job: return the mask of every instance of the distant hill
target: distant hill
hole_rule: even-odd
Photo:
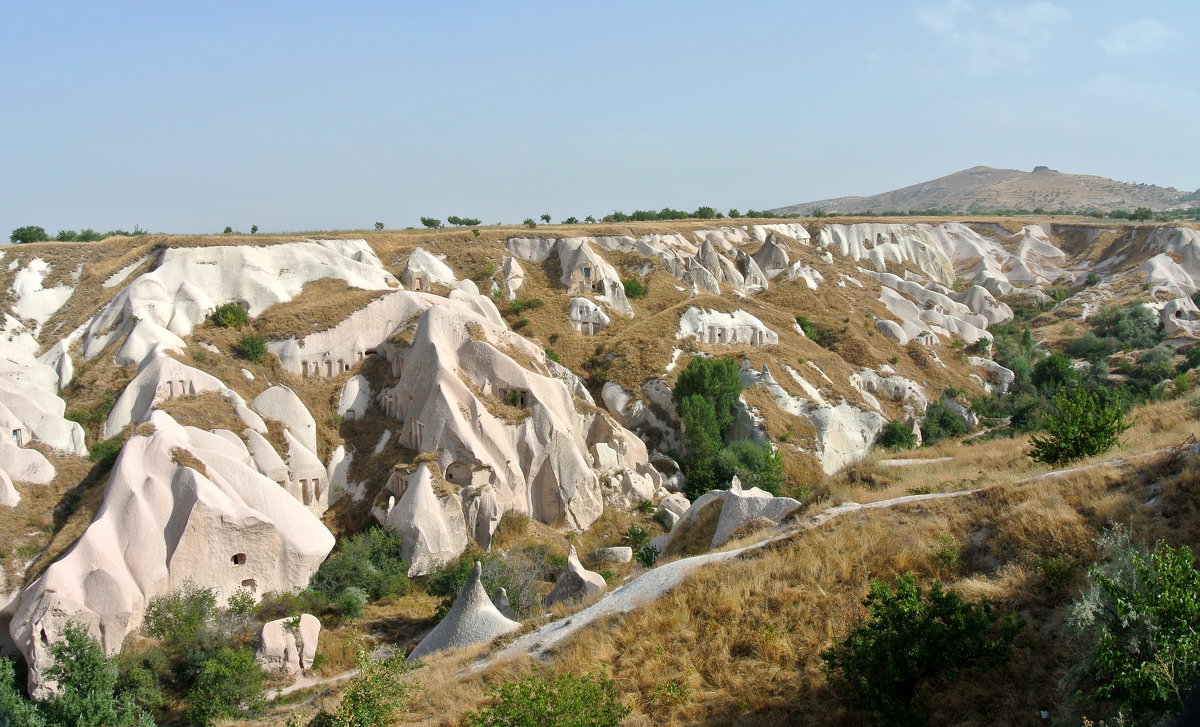
[[[775,209],[775,213],[807,215],[817,208],[834,215],[860,212],[881,213],[892,211],[927,210],[936,209],[959,213],[970,213],[1000,210],[1058,211],[1127,210],[1144,207],[1157,211],[1179,207],[1195,206],[1200,191],[1188,193],[1169,187],[1121,182],[1097,176],[1066,174],[1040,165],[1030,172],[977,166],[936,179],[867,197],[851,196],[800,203]]]

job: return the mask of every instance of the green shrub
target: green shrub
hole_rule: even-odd
[[[739,440],[731,443],[717,452],[715,463],[718,478],[723,483],[731,481],[733,476],[737,476],[746,487],[757,487],[777,496],[781,495],[786,482],[783,469],[782,457],[778,450],[766,443],[760,444],[751,440]]]
[[[622,279],[622,282],[627,298],[634,299],[644,297],[646,293],[646,289],[643,283],[637,279],[634,278]]]
[[[1124,308],[1107,306],[1087,320],[1099,337],[1110,337],[1118,341],[1123,350],[1135,350],[1149,348],[1162,341],[1161,323],[1157,314],[1143,303],[1135,302]]]
[[[1132,377],[1145,385],[1153,385],[1172,377],[1175,371],[1174,360],[1174,349],[1166,345],[1160,345],[1142,352],[1136,359],[1136,366],[1131,373]]]
[[[1032,368],[1031,383],[1044,395],[1050,395],[1060,389],[1073,387],[1078,384],[1079,374],[1074,368],[1069,357],[1062,353],[1056,353],[1040,361]]]
[[[356,587],[374,600],[393,595],[402,595],[411,591],[413,585],[407,574],[409,563],[401,558],[400,550],[401,546],[400,536],[390,529],[376,526],[342,540],[337,549],[319,568],[309,581],[309,589],[325,594],[331,599],[335,599],[347,588]]]
[[[414,688],[413,684],[401,681],[400,677],[410,670],[401,651],[382,658],[373,658],[361,644],[356,649],[356,675],[349,683],[338,706],[332,713],[322,711],[308,723],[308,727],[375,727],[391,724],[410,697]]]
[[[247,311],[241,306],[235,303],[228,303],[217,307],[207,318],[213,325],[224,328],[228,328],[239,327],[249,325],[250,320]]]
[[[222,645],[202,664],[194,683],[185,701],[188,720],[197,725],[207,725],[218,719],[230,719],[255,715],[261,711],[265,703],[262,690],[264,676],[252,650],[248,648],[232,648]]]
[[[647,544],[637,550],[635,557],[638,563],[645,568],[650,568],[654,566],[661,554],[658,547]]]
[[[1120,342],[1113,338],[1102,338],[1090,331],[1072,342],[1067,346],[1067,351],[1071,357],[1094,361],[1103,360],[1121,348]]]
[[[238,356],[246,360],[253,362],[262,362],[266,357],[268,352],[265,339],[261,334],[255,333],[247,333],[239,338],[238,342],[233,347],[234,353]]]
[[[104,469],[111,469],[119,455],[122,448],[125,442],[124,438],[120,436],[94,443],[89,449],[89,459],[97,464]]]
[[[919,693],[924,683],[937,679],[950,682],[961,669],[989,669],[1008,662],[1012,642],[1024,623],[1011,614],[999,616],[986,600],[979,604],[964,601],[952,591],[944,591],[940,583],[934,582],[926,596],[911,574],[896,577],[894,590],[874,579],[864,603],[869,617],[822,655],[830,681],[841,694],[855,705],[875,713],[882,725],[910,726],[926,723],[925,707]]]
[[[1160,540],[1149,554],[1131,541],[1127,529],[1115,528],[1108,531],[1097,542],[1105,559],[1089,570],[1089,585],[1070,606],[1066,630],[1080,648],[1080,661],[1067,676],[1071,690],[1095,703],[1088,711],[1094,715],[1108,707],[1134,717],[1134,724],[1165,724],[1170,715],[1178,712],[1192,689],[1200,685],[1200,574],[1196,570],[1192,551],[1187,546],[1173,548]]]
[[[510,302],[509,307],[509,312],[513,314],[520,314],[526,311],[541,308],[544,304],[540,298],[533,298],[531,299],[517,299]]]
[[[493,704],[468,713],[465,724],[469,727],[617,727],[631,710],[618,702],[615,684],[601,674],[575,675],[569,672],[544,671],[492,688]]]
[[[131,727],[138,724],[154,724],[129,698],[115,696],[118,674],[117,668],[107,657],[98,641],[93,638],[85,626],[69,621],[62,631],[61,638],[49,647],[54,662],[45,672],[46,678],[57,682],[60,689],[54,697],[41,705],[46,726],[69,725],[80,727]]]
[[[1122,432],[1128,428],[1123,407],[1110,396],[1097,391],[1079,389],[1056,395],[1052,412],[1043,419],[1044,433],[1032,434],[1030,441],[1033,448],[1029,454],[1034,460],[1057,466],[1078,459],[1104,453],[1116,445]]]
[[[546,357],[550,360],[560,364],[562,363],[561,359],[554,349],[550,348],[544,349]]]
[[[957,415],[941,402],[934,402],[927,407],[925,418],[921,425],[922,439],[925,445],[932,445],[944,439],[963,435],[967,433],[967,428],[964,422]]]
[[[910,427],[899,421],[889,421],[881,430],[876,442],[881,446],[896,450],[911,449],[917,445],[916,433]]]

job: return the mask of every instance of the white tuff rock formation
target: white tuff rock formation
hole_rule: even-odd
[[[408,662],[414,662],[439,651],[489,642],[500,636],[520,629],[522,624],[503,615],[487,596],[480,579],[482,566],[477,562],[450,610],[438,625],[424,637],[407,657]]]

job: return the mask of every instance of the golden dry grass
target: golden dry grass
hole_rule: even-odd
[[[306,335],[330,329],[371,302],[391,292],[387,290],[364,290],[352,287],[340,278],[324,278],[304,284],[300,294],[290,301],[273,305],[253,320],[254,329],[268,339],[279,340],[290,338],[303,339]]]

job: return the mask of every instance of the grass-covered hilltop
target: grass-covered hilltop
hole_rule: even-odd
[[[421,229],[212,235],[111,234],[19,228],[0,253],[0,285],[6,293],[0,363],[0,727],[79,725],[994,725],[1169,725],[1200,681],[1200,581],[1192,551],[1200,542],[1200,391],[1200,227],[1184,209],[1107,216],[934,214],[784,217],[700,208],[497,226],[473,218],[423,219]]]

